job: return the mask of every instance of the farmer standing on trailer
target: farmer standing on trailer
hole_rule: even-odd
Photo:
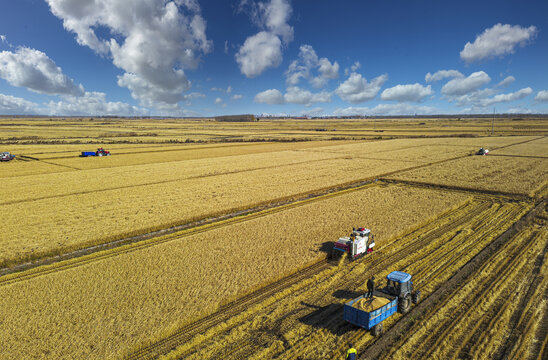
[[[348,360],[357,360],[357,351],[353,346],[351,342],[349,345],[350,348],[347,351],[345,359]]]
[[[375,278],[374,276],[367,281],[367,286],[368,290],[366,298],[373,298],[373,296],[375,288],[375,284],[374,282]]]

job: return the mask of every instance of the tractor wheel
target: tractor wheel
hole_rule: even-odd
[[[405,314],[409,311],[411,303],[411,299],[410,299],[409,295],[407,295],[400,300],[398,306],[398,310],[401,314]]]
[[[382,334],[383,330],[383,323],[381,322],[379,323],[373,327],[371,331],[373,336],[378,336]]]
[[[415,305],[419,303],[420,299],[420,291],[417,290],[412,296],[412,301],[414,305],[415,303]]]

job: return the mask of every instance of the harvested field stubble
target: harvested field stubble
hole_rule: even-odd
[[[101,260],[63,271],[54,272],[24,281],[0,287],[0,305],[3,325],[0,329],[0,344],[4,358],[55,358],[64,357],[77,358],[118,356],[146,339],[184,320],[198,317],[214,311],[223,300],[234,296],[265,281],[293,271],[302,264],[326,256],[319,249],[359,224],[371,227],[376,234],[377,246],[381,247],[393,240],[395,235],[467,199],[465,195],[395,186],[372,187],[304,205],[248,221]]]

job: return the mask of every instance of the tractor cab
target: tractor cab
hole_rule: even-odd
[[[413,289],[413,285],[411,279],[411,275],[404,272],[399,271],[395,271],[387,275],[387,284],[383,291],[384,292],[394,296],[402,297],[410,293]]]
[[[400,271],[394,271],[387,275],[387,283],[386,287],[380,290],[382,292],[386,294],[398,297],[399,301],[399,310],[401,313],[405,313],[409,310],[411,303],[417,304],[420,300],[420,291],[414,291],[413,284],[411,280],[412,276],[410,274]]]

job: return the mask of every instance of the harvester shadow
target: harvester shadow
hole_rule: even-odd
[[[309,307],[315,310],[306,315],[299,318],[298,321],[302,323],[318,329],[326,329],[334,335],[343,335],[347,332],[352,330],[351,326],[343,320],[343,308],[344,304],[340,303],[335,303],[324,306],[319,306],[302,302],[300,303],[303,305]]]
[[[328,255],[328,257],[331,253],[333,248],[333,242],[331,241],[327,241],[329,242],[323,242],[318,249],[319,252],[322,252]]]

